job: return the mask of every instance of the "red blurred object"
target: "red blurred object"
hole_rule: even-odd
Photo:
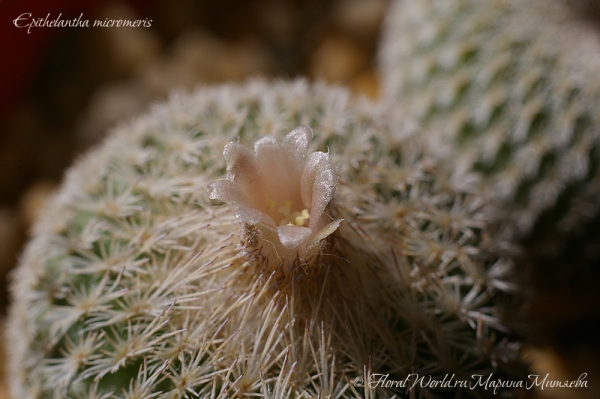
[[[32,27],[29,32],[27,28],[19,28],[15,26],[14,20],[24,14],[31,14],[31,18],[44,18],[49,14],[48,20],[53,20],[60,16],[61,21],[76,18],[82,13],[90,13],[102,0],[79,1],[75,0],[56,0],[52,1],[36,0],[11,0],[0,3],[0,59],[0,117],[4,116],[11,111],[29,89],[45,51],[60,32],[60,30],[77,28]]]
[[[48,21],[56,20],[60,14],[60,20],[66,21],[76,19],[83,13],[81,20],[89,20],[92,25],[94,12],[105,0],[8,0],[0,1],[0,118],[4,117],[14,109],[31,87],[45,53],[59,35],[68,33],[68,30],[83,28],[63,27],[33,27],[28,31],[28,27],[20,28],[15,26],[15,20],[24,14],[23,18],[42,19],[48,17]],[[140,3],[134,0],[128,3]],[[28,23],[23,19],[21,24]]]

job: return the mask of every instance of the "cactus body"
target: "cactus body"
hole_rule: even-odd
[[[188,95],[175,95],[140,118],[117,129],[104,144],[76,164],[38,224],[15,277],[9,327],[9,341],[12,391],[15,398],[225,398],[258,396],[271,398],[348,397],[394,397],[407,391],[381,386],[354,387],[352,379],[382,372],[399,381],[411,373],[441,377],[448,373],[467,380],[473,373],[500,372],[517,357],[518,344],[510,340],[501,304],[517,290],[511,279],[511,262],[499,255],[490,238],[486,210],[477,198],[452,187],[450,179],[429,160],[415,137],[398,138],[390,133],[377,105],[350,101],[347,91],[301,81],[268,83],[253,81],[245,85],[202,88]],[[277,198],[273,176],[281,176],[277,161],[288,165],[290,179],[303,175],[298,186],[307,212],[292,213],[291,222],[279,225],[282,246],[267,247],[271,239],[265,229],[277,215],[256,200],[260,194],[251,183],[264,185]],[[294,161],[275,158],[286,148],[298,158]],[[304,127],[283,138],[301,124],[314,129],[313,139]],[[457,391],[433,390],[429,393],[454,396]],[[212,198],[227,201],[232,207],[208,199],[207,186]],[[270,217],[250,212],[250,208],[263,209]],[[282,186],[296,187],[292,181],[281,182]],[[262,162],[259,153],[273,158]],[[233,183],[245,187],[239,193]]]
[[[553,231],[569,232],[598,214],[600,189],[599,157],[600,127],[600,82],[596,76],[600,65],[600,36],[572,14],[560,1],[529,1],[497,0],[484,2],[473,0],[396,1],[388,17],[380,55],[386,100],[394,102],[402,118],[415,118],[437,156],[451,161],[458,174],[475,173],[481,176],[480,188],[484,196],[500,202],[505,211],[506,224],[518,239],[529,239]]]

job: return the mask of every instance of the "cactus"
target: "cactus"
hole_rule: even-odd
[[[175,94],[143,116],[117,128],[104,144],[78,161],[40,219],[14,277],[9,323],[10,381],[14,398],[231,398],[235,397],[306,398],[404,397],[407,389],[357,383],[378,374],[389,374],[389,379],[403,380],[411,373],[442,378],[446,373],[467,380],[474,372],[508,376],[520,353],[505,312],[519,289],[512,276],[512,263],[491,238],[495,226],[488,221],[488,206],[477,197],[460,189],[425,153],[416,135],[392,135],[382,106],[351,98],[346,90],[298,81],[286,82],[250,81],[244,85],[201,88],[190,94]],[[416,386],[417,395],[455,395],[458,391]],[[476,391],[462,389],[467,397]]]
[[[398,1],[394,2],[386,23],[380,53],[380,61],[385,99],[396,104],[398,118],[413,118],[438,158],[451,160],[457,176],[478,176],[480,195],[498,202],[504,210],[497,219],[506,219],[506,237],[551,250],[547,238],[570,235],[599,215],[600,175],[598,171],[600,134],[598,130],[600,123],[600,82],[596,77],[600,64],[600,36],[559,0],[545,1],[494,0],[485,2],[470,0]]]

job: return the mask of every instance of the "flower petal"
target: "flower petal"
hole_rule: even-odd
[[[312,129],[306,126],[300,126],[291,131],[284,139],[282,143],[282,146],[289,160],[293,162],[293,166],[298,172],[302,171],[309,145],[313,137],[313,133]]]
[[[333,168],[329,165],[329,167],[324,169],[319,172],[313,188],[313,197],[311,209],[311,213],[312,217],[317,219],[320,218],[324,210],[332,199],[336,189],[337,183],[337,174]]]
[[[208,197],[212,200],[216,200],[228,203],[232,207],[235,209],[241,207],[247,207],[251,206],[251,201],[245,193],[237,183],[229,180],[220,180],[213,183],[208,186]]]
[[[333,221],[328,224],[322,229],[312,236],[308,242],[307,242],[305,247],[305,251],[309,252],[312,248],[314,246],[337,230],[343,219],[338,219]]]
[[[233,181],[240,185],[241,189],[253,203],[257,203],[254,193],[260,193],[264,190],[261,176],[259,166],[254,153],[250,150],[240,143],[235,142],[231,142],[226,145],[223,153],[227,164],[228,179]]]
[[[291,157],[280,142],[272,135],[262,137],[256,141],[255,146],[256,158],[263,181],[263,195],[267,202],[271,201],[277,204],[283,204],[290,201],[292,208],[301,208],[301,203],[299,183],[302,171],[302,164],[298,167],[295,159],[297,156],[293,154]]]
[[[259,223],[272,228],[275,229],[277,228],[276,224],[271,217],[264,213],[259,210],[252,208],[239,208],[236,213],[236,217],[240,222],[245,223],[251,225],[259,224]]]
[[[312,229],[305,227],[284,225],[277,228],[278,232],[279,239],[282,245],[288,249],[293,249],[298,247],[308,239],[312,233]]]
[[[281,158],[281,145],[274,136],[268,135],[261,137],[255,142],[254,149],[256,156],[257,161],[259,164],[266,161],[266,163],[277,163]]]
[[[312,228],[318,223],[324,210],[332,199],[337,185],[337,174],[330,162],[328,154],[321,152],[316,152],[311,154],[307,159],[301,181],[301,195],[305,206],[310,208],[310,216],[309,227]]]
[[[307,208],[311,206],[314,183],[318,173],[325,165],[328,161],[327,153],[319,152],[315,152],[309,155],[305,163],[300,183],[301,187],[301,194],[303,205]]]

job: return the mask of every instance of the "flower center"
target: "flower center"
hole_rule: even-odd
[[[292,202],[288,200],[283,204],[285,205],[279,207],[276,214],[284,215],[279,224],[281,226],[285,225],[290,226],[308,226],[310,215],[307,208],[300,211],[291,212]],[[275,212],[274,211],[276,206],[275,202],[271,199],[266,202],[272,216]],[[272,218],[275,220],[278,218]]]

